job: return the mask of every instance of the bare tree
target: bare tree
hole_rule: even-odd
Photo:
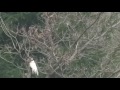
[[[6,25],[1,16],[0,19],[1,27],[5,34],[11,39],[12,45],[6,45],[5,48],[7,48],[6,53],[16,54],[20,56],[22,61],[22,66],[16,65],[12,62],[11,62],[0,55],[0,58],[12,64],[18,68],[24,71],[23,73],[23,77],[28,77],[28,78],[32,77],[31,75],[31,71],[28,64],[28,58],[31,57],[37,62],[38,69],[40,73],[45,75],[46,78],[55,77],[67,78],[72,77],[70,78],[79,77],[77,78],[84,77],[119,77],[119,63],[117,63],[119,59],[119,56],[116,60],[116,53],[118,53],[120,32],[119,33],[119,28],[120,20],[119,22],[120,13],[105,12],[51,12],[44,12],[42,15],[45,21],[44,23],[46,27],[42,28],[38,25],[33,25],[28,28],[28,30],[24,27],[23,26],[20,30],[16,29],[16,31],[10,30],[10,28]],[[18,37],[16,36],[22,37],[21,41],[18,41]],[[16,53],[11,51],[16,50]]]

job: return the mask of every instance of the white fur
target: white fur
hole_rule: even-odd
[[[32,73],[34,73],[38,75],[39,75],[38,70],[36,64],[34,60],[32,60],[29,64],[32,70]]]

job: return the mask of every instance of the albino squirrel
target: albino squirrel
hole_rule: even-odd
[[[38,77],[39,74],[36,63],[35,62],[33,59],[34,58],[30,58],[29,66],[31,67],[32,71],[32,73],[36,74]]]

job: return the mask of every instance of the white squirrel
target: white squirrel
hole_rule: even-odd
[[[31,59],[29,64],[30,68],[31,66],[32,72],[33,73],[37,75],[39,75],[39,74],[36,63],[35,62],[33,59],[34,58],[29,58]]]

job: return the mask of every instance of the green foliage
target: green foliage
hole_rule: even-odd
[[[23,75],[21,75],[21,71],[17,68],[15,67],[11,64],[5,61],[0,58],[0,78],[19,78]]]
[[[11,43],[11,42],[10,38],[6,35],[5,34],[3,31],[0,33],[0,46],[2,44],[3,45]]]
[[[31,25],[38,24],[42,26],[44,25],[44,21],[41,17],[41,14],[43,13],[35,12],[4,12],[6,13],[1,13],[1,15],[4,21],[9,25],[10,25],[12,26],[10,27],[19,25],[19,27],[26,26],[27,27]]]
[[[72,63],[71,64],[68,71],[65,72],[69,74],[68,75],[71,73],[72,75],[73,72],[76,73],[74,72],[79,73],[84,73],[79,71],[79,70],[86,69],[86,72],[85,72],[88,76],[93,75],[91,74],[95,71],[92,69],[96,68],[100,68],[99,67],[100,62],[102,62],[102,58],[100,57],[104,57],[106,55],[102,50],[101,52],[100,48],[95,48],[97,49],[87,49],[83,52],[87,52],[84,54],[87,54],[83,56],[85,57],[80,58],[82,59],[76,58],[77,60]]]

